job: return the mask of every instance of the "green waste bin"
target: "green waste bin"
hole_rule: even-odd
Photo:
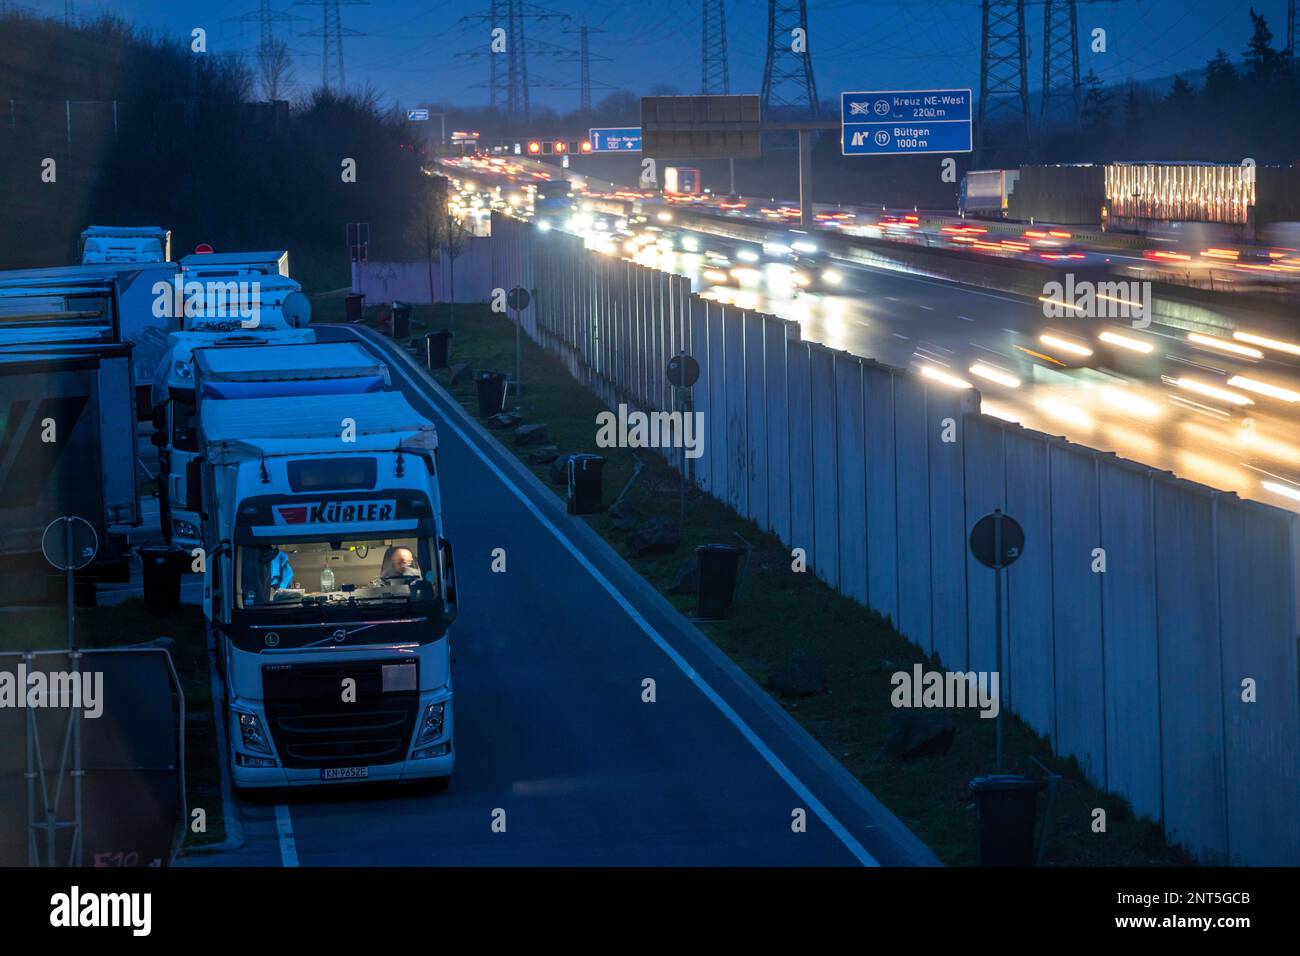
[[[479,372],[476,377],[476,384],[480,418],[487,418],[500,413],[504,407],[507,378],[505,373],[488,371],[484,370]]]
[[[410,328],[411,306],[395,301],[392,305],[392,338],[397,339],[407,339],[410,335]]]
[[[698,575],[697,616],[703,619],[717,619],[727,617],[732,611],[743,549],[726,544],[709,544],[697,547]]]
[[[357,293],[349,293],[345,295],[345,316],[347,321],[353,323],[362,321],[363,316],[363,309],[364,295]]]
[[[145,545],[138,549],[142,564],[144,593],[144,602],[147,609],[156,613],[174,613],[179,610],[182,577],[190,562],[190,554],[186,549],[161,545]]]
[[[1043,781],[1015,774],[1000,774],[976,778],[970,781],[969,788],[976,800],[978,861],[980,866],[1025,867],[1032,866],[1038,794],[1046,786]]]
[[[452,333],[448,330],[445,329],[429,333],[426,337],[427,367],[432,370],[446,368],[449,362],[449,346]]]

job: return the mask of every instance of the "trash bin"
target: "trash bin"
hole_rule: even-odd
[[[137,549],[142,561],[145,606],[154,613],[173,613],[179,610],[182,575],[189,566],[190,560],[189,552],[184,549],[161,545],[146,545]]]
[[[395,301],[392,305],[392,338],[397,339],[405,339],[410,337],[410,326],[411,306]]]
[[[501,412],[504,406],[507,377],[505,373],[488,371],[484,370],[479,372],[476,377],[476,383],[480,417],[486,418]]]
[[[724,544],[709,544],[697,547],[698,579],[697,616],[704,619],[716,619],[728,616],[732,611],[740,563],[744,551],[740,548]]]
[[[426,336],[427,366],[430,370],[448,367],[449,355],[449,344],[452,333],[445,329],[430,333]]]
[[[363,309],[364,295],[357,293],[349,293],[345,295],[345,317],[348,322],[360,322],[363,317]]]
[[[598,513],[603,506],[602,470],[607,458],[589,454],[574,454],[567,458],[567,511],[573,514],[587,514]]]
[[[976,800],[978,852],[978,866],[1032,866],[1038,793],[1046,786],[1043,781],[1014,774],[1002,774],[975,778],[968,785]]]

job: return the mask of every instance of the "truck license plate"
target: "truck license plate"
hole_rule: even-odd
[[[346,767],[344,768],[321,768],[321,780],[334,780],[368,778],[368,767]]]

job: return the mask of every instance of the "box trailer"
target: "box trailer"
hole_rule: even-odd
[[[84,518],[95,529],[99,546],[95,561],[85,571],[107,580],[123,580],[129,531],[141,523],[136,456],[136,415],[131,380],[131,343],[35,343],[0,348],[0,526],[5,532],[0,537],[0,601],[12,603],[29,598],[48,569],[41,554],[41,539],[50,522],[66,514]]]
[[[257,397],[346,395],[388,389],[390,382],[387,366],[356,343],[315,344],[274,339],[253,346],[236,340],[214,341],[192,350],[190,381],[169,384],[170,402],[163,408],[155,441],[159,455],[160,521],[166,541],[192,549],[200,544],[199,506],[188,497],[199,492],[197,421],[202,401]]]
[[[171,258],[171,231],[157,226],[138,227],[90,226],[80,234],[81,263],[133,263],[166,262]]]

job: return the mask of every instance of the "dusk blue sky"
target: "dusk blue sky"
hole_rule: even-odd
[[[980,0],[809,0],[809,38],[820,99],[832,99],[840,90],[979,86]],[[467,105],[486,102],[487,59],[455,56],[488,43],[486,22],[461,22],[462,15],[487,11],[488,1],[373,0],[341,8],[344,26],[366,34],[344,39],[348,85],[369,84],[386,100],[408,105],[422,100],[443,98]],[[1244,0],[1079,0],[1081,71],[1092,67],[1107,82],[1148,79],[1202,66],[1220,45],[1237,58],[1250,38],[1249,3]],[[529,38],[577,49],[577,36],[562,31],[583,22],[605,32],[591,35],[591,52],[611,60],[592,64],[593,100],[608,94],[602,83],[641,95],[657,84],[670,84],[686,94],[700,91],[700,0],[550,0],[537,6],[569,15],[572,21],[528,23]],[[258,8],[257,0],[170,2],[159,0],[74,1],[79,15],[108,10],[161,34],[187,35],[193,26],[206,27],[211,51],[251,49],[258,35],[256,24],[241,25],[229,19]],[[727,0],[731,92],[759,92],[765,50],[767,3],[763,0]],[[308,19],[275,27],[296,52],[297,88],[320,83],[320,39],[297,35],[320,27],[322,7],[272,0],[272,8]],[[566,111],[577,107],[578,62],[530,55],[530,73],[573,90],[534,89],[532,101]],[[1043,7],[1041,1],[1027,5],[1031,88],[1039,86]],[[1286,0],[1256,0],[1253,6],[1267,17],[1278,48],[1285,44]],[[1107,29],[1108,53],[1091,54],[1086,41],[1093,26]],[[62,16],[64,0],[26,0],[27,8]]]

